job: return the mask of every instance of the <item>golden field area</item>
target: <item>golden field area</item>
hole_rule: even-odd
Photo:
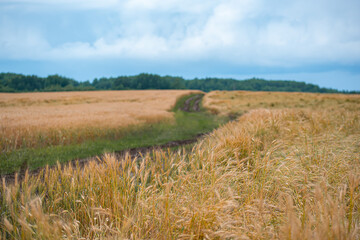
[[[83,167],[46,168],[37,176],[26,175],[24,181],[7,184],[4,179],[0,188],[1,226],[1,237],[16,239],[360,239],[360,96],[316,94],[236,92],[213,92],[205,96],[205,105],[220,114],[230,113],[243,115],[236,120],[226,124],[205,137],[190,151],[157,151],[134,160],[129,157],[118,159],[112,155],[103,155],[101,163],[94,161]]]
[[[350,111],[360,111],[360,99],[359,95],[330,94],[310,93],[301,93],[293,92],[295,93],[279,92],[259,92],[237,91],[213,91],[205,96],[203,102],[204,106],[211,110],[213,112],[223,114],[229,114],[234,113],[241,114],[253,109],[257,109],[261,108],[268,109],[281,109],[286,108],[309,109],[317,110],[322,109],[334,109],[335,111],[339,109],[344,108]]]
[[[172,119],[173,114],[169,111],[179,97],[194,91],[182,90],[168,90],[164,91],[158,90],[142,91],[109,91],[75,92],[31,93],[0,93],[0,149],[4,151],[12,150],[22,147],[31,147],[42,146],[41,143],[46,144],[56,144],[78,142],[82,139],[94,138],[96,134],[100,135],[107,129],[114,129],[125,126],[146,123],[157,122],[168,119]]]

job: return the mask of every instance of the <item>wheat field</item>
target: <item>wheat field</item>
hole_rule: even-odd
[[[360,96],[358,95],[331,94],[311,93],[300,93],[296,92],[292,93],[282,92],[260,92],[238,91],[212,91],[204,97],[204,106],[211,110],[212,112],[222,114],[242,114],[250,110],[262,108],[267,109],[282,109],[286,108],[299,109],[310,109],[314,110],[325,109],[336,110],[340,108],[344,108],[350,111],[360,111]]]
[[[128,156],[118,160],[114,155],[106,155],[83,168],[69,166],[65,168],[45,169],[37,176],[26,175],[24,181],[7,184],[5,178],[0,188],[1,226],[1,237],[16,239],[360,239],[360,115],[358,97],[345,95],[318,95],[325,100],[322,107],[308,106],[276,109],[266,108],[247,109],[242,116],[214,131],[203,139],[190,152],[180,151],[156,151],[133,160]],[[212,98],[229,94],[225,101],[240,101],[232,97],[234,92],[209,93]],[[314,96],[304,94],[305,101]],[[272,93],[270,103],[277,93]],[[244,111],[240,108],[230,111]],[[262,102],[268,101],[262,96]],[[293,94],[287,93],[288,98]]]
[[[143,91],[109,91],[75,92],[31,93],[0,93],[0,149],[3,151],[8,151],[24,147],[41,147],[45,145],[68,144],[98,137],[105,136],[109,132],[115,132],[118,128],[146,123],[151,123],[173,119],[173,114],[169,111],[175,103],[178,98],[195,91],[181,90],[145,90]]]

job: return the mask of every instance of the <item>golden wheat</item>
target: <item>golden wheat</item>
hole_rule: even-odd
[[[164,120],[171,120],[173,115],[169,110],[180,96],[191,93],[186,90],[150,90],[148,91],[111,91],[77,92],[33,93],[22,93],[18,94],[0,93],[0,150],[7,151],[22,147],[35,147],[40,146],[76,142],[86,139],[93,138],[99,135],[106,135],[107,132],[113,132],[120,127],[145,123],[158,122]]]
[[[190,153],[165,151],[156,151],[138,159],[132,159],[128,156],[120,160],[111,155],[105,155],[98,164],[95,160],[83,168],[68,166],[63,169],[60,165],[55,169],[45,169],[36,177],[25,176],[24,181],[8,185],[4,179],[1,189],[1,233],[3,238],[24,239],[72,239],[76,238],[91,239],[360,239],[360,111],[344,108],[341,104],[327,104],[328,108],[276,109],[253,109],[235,121],[227,124],[209,135],[196,145]],[[351,109],[359,109],[358,103],[352,101]]]
[[[214,91],[204,96],[204,106],[210,109],[215,113],[227,114],[238,113],[243,113],[253,109],[263,108],[272,109],[296,108],[301,109],[334,109],[344,108],[350,111],[360,111],[360,95],[331,94],[309,93],[268,92],[260,92],[238,91]]]

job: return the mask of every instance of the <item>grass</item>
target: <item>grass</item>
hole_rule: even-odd
[[[173,107],[173,111],[183,110],[184,106],[188,105],[187,110],[189,112],[194,112],[194,107],[196,103],[199,99],[201,103],[201,101],[203,98],[205,94],[201,93],[192,93],[184,97],[182,97],[177,100],[175,106]],[[203,104],[199,104],[199,111],[203,112],[207,110],[201,105]]]
[[[183,112],[175,107],[174,111],[175,121],[165,121],[158,123],[138,125],[131,126],[125,129],[118,129],[116,135],[110,138],[97,139],[84,141],[78,144],[69,144],[50,146],[39,148],[24,148],[5,153],[0,156],[0,174],[6,174],[15,172],[25,168],[32,170],[48,165],[52,166],[58,162],[63,163],[76,159],[81,159],[99,155],[109,152],[120,151],[126,149],[140,147],[144,147],[163,144],[172,141],[190,139],[201,133],[207,133],[226,121],[226,118],[214,116],[203,111],[198,113],[193,113]],[[194,95],[189,95],[179,99],[180,104],[184,103],[186,99]]]
[[[190,151],[157,151],[134,160],[127,156],[119,159],[108,153],[101,158],[101,163],[94,161],[85,166],[46,168],[37,176],[26,175],[23,181],[7,184],[5,180],[0,188],[1,227],[0,234],[3,239],[173,239],[360,239],[360,113],[358,103],[353,102],[345,109],[341,101],[337,104],[326,104],[324,108],[262,109],[250,110],[236,121],[230,122],[209,134]]]

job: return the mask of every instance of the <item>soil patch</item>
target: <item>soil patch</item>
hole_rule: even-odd
[[[183,106],[180,108],[182,111],[189,112],[199,112],[200,110],[200,104],[202,99],[204,95],[202,94],[198,94],[189,98],[185,101]]]

